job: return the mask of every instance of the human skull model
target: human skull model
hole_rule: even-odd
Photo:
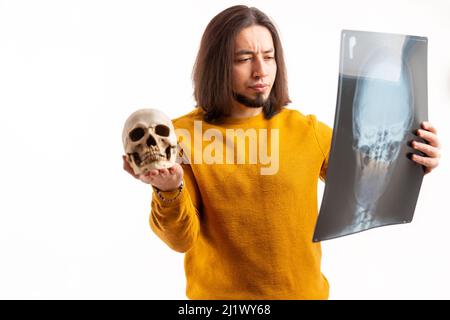
[[[176,160],[177,140],[174,128],[171,121],[165,114],[158,110],[154,109],[142,109],[136,111],[129,116],[124,125],[122,136],[123,146],[128,160],[135,174],[139,175],[148,173],[151,169],[160,169],[172,167]]]

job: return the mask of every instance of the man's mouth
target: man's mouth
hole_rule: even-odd
[[[255,84],[257,85],[249,86],[250,90],[251,89],[258,92],[263,92],[267,90],[268,86],[267,84]]]

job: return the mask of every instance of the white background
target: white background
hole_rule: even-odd
[[[185,281],[182,254],[172,251],[151,232],[148,222],[151,189],[122,171],[121,130],[126,117],[137,108],[152,107],[162,109],[171,117],[181,116],[193,108],[191,72],[201,35],[211,18],[225,8],[238,3],[231,1],[17,1],[0,1],[0,134],[2,155],[0,161],[0,298],[115,299],[185,299]],[[386,227],[323,243],[323,271],[331,283],[331,299],[355,299],[450,298],[450,259],[449,164],[447,146],[450,135],[450,1],[426,0],[390,1],[279,1],[245,1],[241,3],[258,7],[274,19],[280,31],[286,55],[292,108],[317,115],[323,122],[333,126],[338,74],[339,46],[341,28],[419,35],[429,37],[429,118],[438,129],[443,148],[440,168],[425,178],[412,224]]]

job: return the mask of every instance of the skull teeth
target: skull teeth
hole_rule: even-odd
[[[145,165],[155,161],[166,160],[166,158],[165,156],[158,153],[147,153],[142,156],[142,165]]]

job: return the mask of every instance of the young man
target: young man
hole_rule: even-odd
[[[266,15],[257,9],[244,6],[234,6],[218,14],[208,25],[203,36],[194,71],[195,98],[198,104],[196,110],[172,121],[185,140],[180,142],[191,163],[175,164],[172,168],[152,171],[146,176],[136,177],[154,187],[150,224],[153,231],[173,250],[185,252],[186,294],[189,299],[328,299],[329,284],[321,272],[321,246],[312,240],[317,214],[317,178],[325,179],[332,134],[332,130],[311,115],[307,116],[285,107],[289,102],[286,73],[282,47],[276,28]],[[439,145],[434,128],[425,123],[419,135],[429,141],[429,145],[417,143],[415,147],[429,156],[412,159],[431,170],[438,165]],[[124,159],[124,169],[133,174],[128,164]],[[240,139],[249,143],[234,143]]]

